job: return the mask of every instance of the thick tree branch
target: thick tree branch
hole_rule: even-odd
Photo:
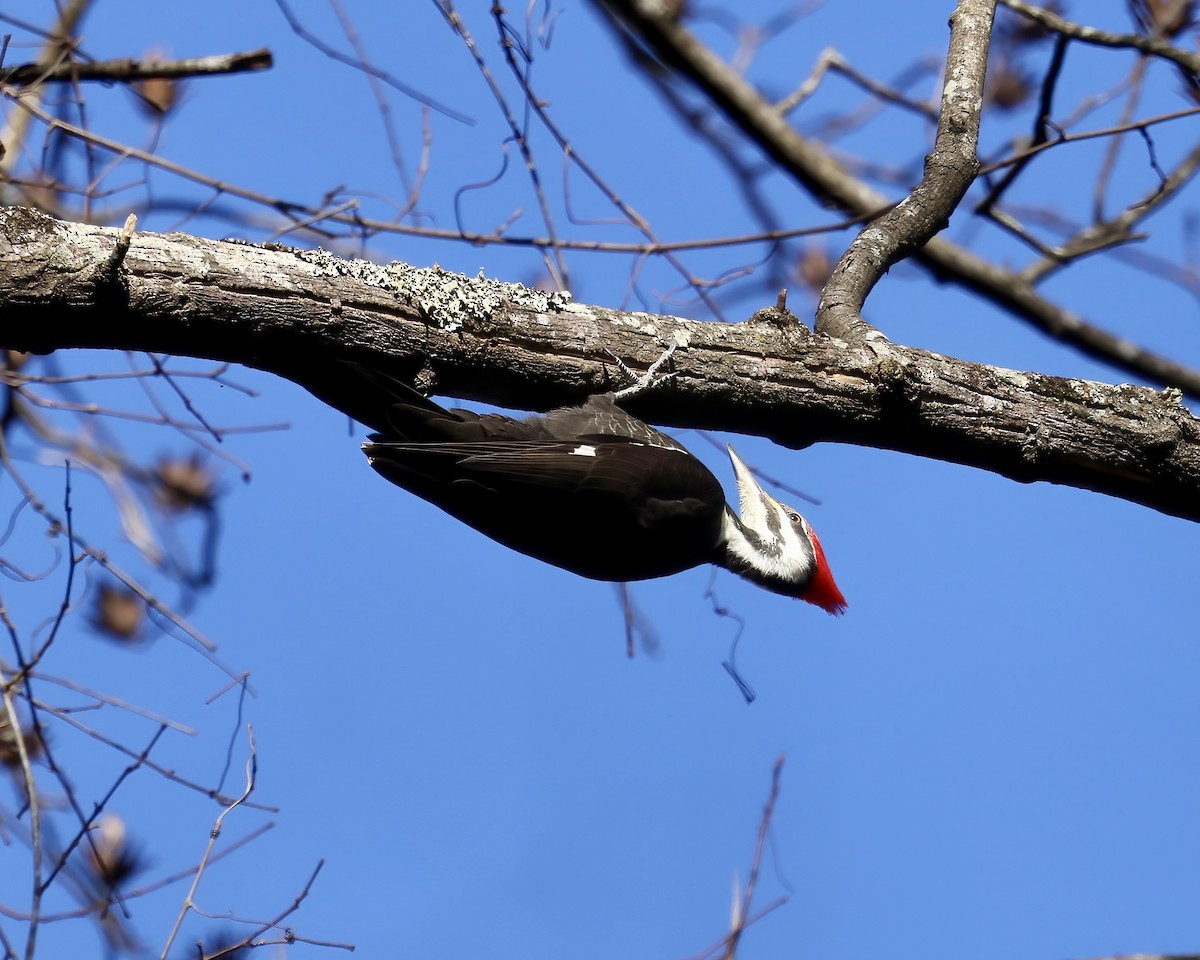
[[[686,340],[672,384],[639,398],[635,412],[659,424],[720,429],[764,436],[792,448],[820,441],[850,442],[977,466],[1020,481],[1046,480],[1101,492],[1200,521],[1200,423],[1179,402],[1179,393],[1021,373],[890,344],[886,357],[811,333],[798,324],[782,326],[756,318],[741,324],[708,323],[573,304],[566,296],[428,269],[342,260],[326,253],[144,233],[135,234],[115,282],[106,267],[119,240],[119,230],[61,222],[25,208],[0,209],[0,346],[43,352],[75,347],[145,350],[239,362],[288,377],[368,425],[380,415],[374,400],[340,378],[334,358],[350,358],[419,383],[437,393],[525,409],[542,409],[574,402],[620,381],[604,348],[647,366],[674,334]]]

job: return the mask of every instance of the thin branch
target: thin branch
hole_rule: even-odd
[[[1160,37],[1150,34],[1125,34],[1106,31],[1072,22],[1049,10],[1031,5],[1020,0],[998,0],[998,2],[1037,23],[1047,30],[1087,44],[1119,49],[1131,49],[1172,62],[1193,74],[1200,74],[1200,54],[1177,47]]]
[[[28,928],[25,950],[26,960],[31,960],[35,957],[37,936],[39,928],[42,898],[44,894],[41,806],[28,748],[20,723],[12,692],[15,679],[8,678],[0,668],[0,695],[2,699],[8,725],[13,733],[30,815],[32,862],[31,893]],[[13,627],[6,610],[3,617],[11,632]]]
[[[68,678],[55,676],[39,671],[30,671],[31,675],[40,681],[53,684],[94,699],[99,703],[103,703],[151,721],[157,724],[188,736],[197,736],[198,730],[131,703],[113,695],[102,693]]]
[[[145,748],[140,752],[133,762],[125,767],[110,786],[106,793],[94,803],[92,813],[85,818],[82,811],[75,804],[72,790],[72,802],[81,821],[80,828],[59,856],[58,863],[43,883],[43,891],[48,890],[59,871],[65,868],[73,851],[85,838],[88,842],[95,862],[103,864],[103,859],[96,847],[91,834],[91,829],[121,784],[144,764],[161,737],[168,729],[166,725],[160,725]]]
[[[324,860],[319,861],[303,887],[290,904],[271,919],[257,922],[257,929],[248,934],[240,941],[227,947],[224,954],[242,947],[260,946],[270,944],[288,944],[300,942],[316,946],[329,947],[353,952],[355,948],[353,944],[315,939],[298,935],[292,927],[281,928],[282,922],[300,907],[309,894],[324,864]],[[259,939],[270,930],[281,930],[282,936],[277,940],[265,940]]]
[[[71,61],[52,64],[32,63],[0,68],[0,82],[18,86],[30,86],[45,82],[76,82],[80,81],[133,82],[154,79],[179,79],[196,76],[243,73],[269,69],[274,65],[270,49],[261,48],[253,51],[165,61],[121,58],[102,61],[82,62]]]
[[[516,119],[504,95],[467,27],[450,0],[434,0],[436,7],[467,48],[496,103],[525,162],[526,168],[542,218],[543,223],[552,242],[546,253],[545,261],[553,275],[557,289],[565,290],[570,288],[569,272],[561,249],[558,244],[554,217],[549,205],[540,174],[526,130]]]
[[[230,804],[235,798],[223,794],[218,790],[204,786],[181,776],[174,770],[164,767],[147,758],[142,765],[170,781],[195,792],[223,806]],[[129,757],[137,756],[131,749],[107,737],[95,730],[81,723],[70,714],[41,701],[34,701],[38,709],[72,726],[87,736]],[[244,806],[270,813],[279,813],[277,807],[246,800]]]
[[[1115,135],[1105,145],[1104,156],[1093,187],[1093,220],[1100,223],[1105,219],[1104,214],[1105,199],[1109,189],[1125,139],[1123,135]],[[1143,92],[1143,86],[1149,62],[1145,57],[1138,59],[1130,73],[1129,88],[1118,124],[1127,126],[1135,115]]]
[[[1029,146],[1036,147],[1048,142],[1052,121],[1053,97],[1065,60],[1067,45],[1065,39],[1060,36],[1057,41],[1041,85],[1038,108],[1034,121],[1033,134]],[[974,212],[987,215],[1032,159],[1033,153],[1026,153],[1024,158],[1010,166],[1003,177],[991,189],[985,198],[976,205]]]
[[[888,103],[909,111],[932,123],[937,123],[939,114],[937,108],[923,101],[914,100],[896,89],[873,79],[850,64],[840,52],[831,47],[822,51],[809,77],[790,94],[776,104],[776,109],[785,115],[790,113],[816,92],[824,76],[830,71],[839,73],[868,93],[877,101]]]
[[[467,116],[408,85],[391,74],[357,58],[348,55],[336,49],[305,27],[286,0],[276,0],[276,3],[292,31],[302,40],[329,58],[374,77],[406,96],[456,121],[470,125],[474,122]]]
[[[827,225],[696,240],[631,243],[604,241],[572,240],[564,238],[510,235],[414,226],[341,212],[336,208],[317,208],[298,202],[261,193],[215,178],[138,148],[116,141],[52,116],[22,96],[14,100],[17,106],[52,129],[109,151],[122,158],[133,159],[205,187],[273,210],[293,220],[291,230],[325,220],[357,229],[437,240],[460,242],[476,246],[492,245],[627,254],[650,255],[675,251],[711,249],[744,244],[770,242],[839,231],[856,225],[890,207],[892,203],[881,197],[878,204],[862,213]]]
[[[74,31],[92,4],[92,0],[71,0],[61,11],[53,29],[46,31],[5,14],[6,21],[36,35],[42,36],[45,41],[38,59],[46,68],[64,62],[73,44]],[[0,132],[0,144],[4,144],[5,150],[0,157],[0,179],[9,179],[25,147],[25,141],[30,128],[30,116],[26,111],[9,116],[4,127]],[[39,100],[42,92],[36,91],[33,96]]]
[[[71,594],[73,589],[75,569],[78,561],[71,550],[67,564],[67,573],[63,596],[47,638],[28,661],[22,664],[22,673],[29,674],[44,657],[56,639],[64,618],[71,607]],[[74,542],[73,513],[71,503],[71,479],[70,460],[64,463],[65,471],[63,507],[64,511],[66,536],[69,545]]]
[[[160,954],[160,960],[165,960],[188,912],[194,908],[196,895],[199,885],[207,866],[211,860],[215,845],[220,836],[225,817],[250,796],[255,784],[257,762],[253,729],[252,724],[247,724],[248,745],[249,751],[245,769],[246,785],[242,794],[218,814],[211,831],[207,846],[193,877],[193,881],[185,897],[178,915]]]
[[[93,548],[78,534],[70,533],[67,541],[77,547],[128,587],[141,598],[149,610],[160,613],[184,633],[207,659],[232,678],[235,674],[215,657],[216,646],[196,628],[160,601],[136,580],[113,562],[105,552]],[[41,515],[54,530],[65,530],[65,524],[48,508],[14,468],[4,437],[0,433],[0,460],[34,510]]]
[[[606,179],[573,147],[564,133],[550,115],[543,98],[537,96],[531,86],[528,71],[520,69],[513,54],[514,42],[512,38],[515,32],[503,18],[504,11],[494,2],[492,10],[500,31],[507,64],[525,95],[527,108],[533,112],[562,151],[564,164],[564,183],[568,183],[567,174],[572,165],[577,167],[583,174],[620,213],[626,222],[659,248],[655,252],[663,254],[666,260],[695,291],[716,318],[724,320],[723,313],[704,287],[671,250],[663,248],[647,220],[610,185]],[[570,210],[570,198],[568,194],[567,205]]]
[[[747,925],[752,900],[756,887],[766,842],[780,790],[780,779],[785,758],[781,755],[775,762],[772,772],[771,789],[763,811],[756,840],[751,869],[740,903],[736,900],[732,928],[727,938],[725,946],[724,960],[734,960],[741,937]]]
[[[409,201],[401,216],[416,205],[418,192],[408,174],[402,145],[393,120],[391,106],[383,88],[384,84],[378,75],[379,71],[372,66],[364,42],[340,0],[331,0],[330,5],[347,40],[351,44],[358,62],[369,68],[364,71],[372,93],[392,158],[392,162],[403,189],[409,194]]]
[[[194,864],[149,883],[131,889],[122,894],[122,900],[128,902],[148,895],[194,875],[198,864]],[[276,823],[270,821],[257,827],[213,854],[208,861],[210,866],[228,857],[274,828]],[[41,918],[44,923],[58,922],[86,917],[95,913],[95,904],[87,904],[77,909],[60,911],[52,913],[43,912]],[[15,910],[0,904],[0,915],[19,921],[28,922],[30,918],[26,912]]]

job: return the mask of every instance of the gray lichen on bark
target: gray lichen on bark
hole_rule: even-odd
[[[295,249],[295,257],[317,268],[317,275],[349,278],[361,284],[391,292],[419,310],[422,317],[439,329],[451,332],[461,330],[466,322],[487,320],[512,307],[539,313],[558,312],[571,303],[569,292],[544,290],[487,278],[482,268],[475,278],[443,269],[437,263],[428,269],[397,261],[383,265],[360,259],[342,259],[320,249]]]

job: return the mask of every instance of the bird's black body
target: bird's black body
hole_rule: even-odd
[[[582,405],[522,419],[443,408],[405,384],[352,363],[336,364],[308,387],[375,430],[363,448],[372,467],[388,480],[433,504],[501,544],[584,577],[612,581],[632,581],[667,576],[708,563],[717,564],[770,591],[808,601],[835,615],[847,606],[834,581],[815,533],[795,510],[766,493],[732,448],[727,448],[738,485],[740,513],[727,506],[722,486],[709,469],[675,440],[625,412],[616,403],[651,385],[658,361],[636,384],[617,393],[593,396]]]
[[[372,435],[364,449],[373,468],[383,476],[508,547],[590,579],[625,581],[667,576],[703,563],[719,562],[723,518],[727,509],[722,488],[715,476],[679,443],[619,409],[610,393],[593,397],[583,405],[521,420],[442,407],[397,383],[397,399],[387,413],[387,428]]]

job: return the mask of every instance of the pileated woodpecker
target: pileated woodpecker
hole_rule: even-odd
[[[841,614],[847,605],[834,580],[818,538],[802,515],[765,492],[731,446],[728,450],[739,490],[740,516],[727,505],[721,485],[708,468],[677,441],[623,411],[615,402],[640,387],[591,397],[585,404],[523,419],[443,408],[400,382],[389,381],[394,400],[385,417],[372,417],[377,430],[362,447],[370,464],[381,475],[506,546],[582,576],[606,581],[631,581],[671,575],[708,562],[722,566],[771,591],[810,602],[833,614]]]

